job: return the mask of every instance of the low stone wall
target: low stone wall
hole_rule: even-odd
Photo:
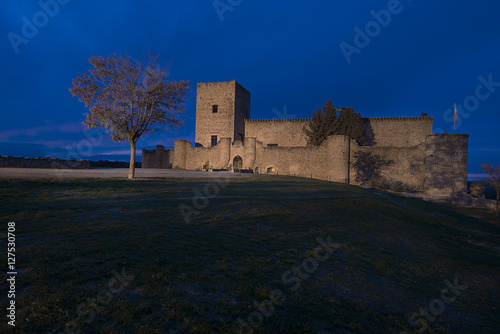
[[[496,200],[491,200],[479,198],[469,197],[460,197],[444,196],[424,194],[419,194],[401,193],[391,192],[396,194],[405,196],[418,198],[438,203],[444,203],[462,206],[474,207],[483,208],[491,210],[496,210],[497,205]]]
[[[174,149],[165,149],[165,147],[161,145],[157,145],[155,150],[150,150],[142,149],[142,168],[170,169],[172,168],[173,159],[174,153]]]
[[[288,147],[266,147],[261,144],[257,145],[257,155],[254,168],[258,168],[258,172],[264,174],[271,173],[275,173],[279,175],[290,175],[304,177],[310,177],[327,180],[331,177],[331,171],[327,170],[327,143],[320,146]]]
[[[65,159],[43,158],[39,157],[35,158],[13,157],[7,156],[0,156],[0,167],[7,167],[30,168],[44,168],[67,169],[90,169],[90,161],[88,160]]]

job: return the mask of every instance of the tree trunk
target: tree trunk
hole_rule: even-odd
[[[497,196],[496,207],[496,211],[499,212],[499,206],[500,192],[500,188],[497,188],[496,191]]]
[[[129,143],[130,143],[131,151],[130,161],[128,178],[131,179],[133,179],[135,175],[135,159],[136,147],[136,143],[134,140],[130,140]]]

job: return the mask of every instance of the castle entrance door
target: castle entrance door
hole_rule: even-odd
[[[239,156],[235,156],[233,160],[233,169],[234,171],[238,171],[242,168],[243,164],[242,158]]]

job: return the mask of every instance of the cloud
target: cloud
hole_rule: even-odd
[[[124,148],[124,150],[106,151],[100,152],[99,155],[128,155],[126,154],[130,155],[130,149],[126,150]],[[136,154],[142,154],[142,150],[136,150]]]
[[[476,149],[472,149],[472,151],[485,152],[500,152],[500,148],[474,148]]]
[[[55,124],[50,124],[29,128],[8,130],[0,131],[0,141],[5,142],[11,141],[15,141],[19,137],[35,137],[39,135],[44,132],[52,133],[56,132],[65,133],[63,134],[73,133],[73,134],[82,132],[85,128],[81,122],[67,122],[69,123]]]

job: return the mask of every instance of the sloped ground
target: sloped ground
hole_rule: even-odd
[[[496,333],[500,330],[499,313],[499,219],[494,214],[474,209],[461,209],[356,187],[300,178],[255,176],[251,178],[223,179],[158,179],[130,181],[115,179],[86,179],[4,180],[0,183],[1,215],[5,233],[8,220],[16,222],[16,257],[19,270],[16,286],[16,332],[23,333],[160,333],[285,333],[396,333],[407,332],[446,333]],[[4,292],[0,298],[5,307],[8,299]],[[5,279],[0,285],[2,291],[8,291]]]
[[[14,179],[51,178],[61,180],[71,178],[127,178],[129,170],[128,168],[102,168],[80,169],[63,169],[41,168],[20,168],[0,167],[0,180],[5,179]],[[176,178],[209,177],[210,173],[199,171],[194,171],[171,169],[148,169],[136,168],[135,173],[137,178],[165,177],[172,178]],[[224,177],[252,177],[254,174],[243,174],[228,172],[222,172],[216,174],[224,174]]]

